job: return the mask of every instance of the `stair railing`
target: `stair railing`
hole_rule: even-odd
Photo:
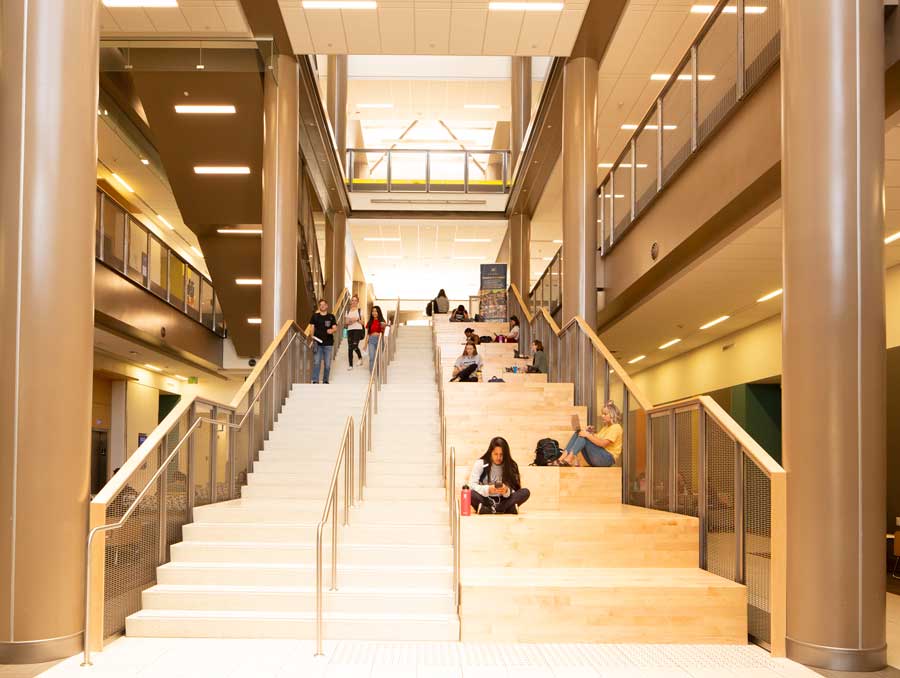
[[[560,329],[543,306],[532,315],[513,284],[508,295],[509,310],[521,318],[519,349],[525,354],[534,338],[541,340],[548,355],[549,381],[574,383],[575,404],[587,406],[589,423],[599,425],[599,414],[606,402],[613,400],[622,412],[623,439],[622,458],[622,503],[698,517],[699,523],[699,567],[747,586],[748,596],[748,629],[750,638],[779,657],[785,654],[786,499],[785,472],[711,397],[703,396],[654,408],[582,317],[573,318]]]
[[[91,665],[91,652],[102,650],[104,639],[124,631],[126,617],[140,609],[142,591],[156,583],[156,568],[170,560],[170,546],[182,540],[182,526],[192,521],[194,507],[239,498],[241,491],[294,383],[306,382],[312,370],[312,345],[307,331],[292,321],[287,321],[228,405],[197,397],[183,398],[149,435],[90,503],[89,531],[86,542],[84,665]]]

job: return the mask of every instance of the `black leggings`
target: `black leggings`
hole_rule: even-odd
[[[450,381],[457,380],[461,382],[477,382],[478,380],[475,374],[477,370],[477,364],[471,364],[463,368],[462,368],[456,376]]]
[[[491,499],[483,496],[473,490],[471,493],[471,504],[477,513],[478,506],[484,506],[488,513],[507,514],[518,514],[517,506],[525,503],[530,496],[530,492],[527,488],[523,488],[511,493],[509,497],[503,498],[496,503]]]
[[[349,329],[347,333],[348,345],[348,358],[350,367],[353,367],[353,355],[354,351],[361,362],[362,358],[359,347],[359,343],[364,339],[365,331],[361,329]]]

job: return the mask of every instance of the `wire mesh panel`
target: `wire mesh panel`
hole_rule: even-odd
[[[216,451],[215,460],[216,501],[222,501],[231,499],[231,484],[229,480],[230,475],[229,440],[232,434],[227,425],[229,418],[229,412],[219,411],[216,419],[221,423],[216,427],[215,436]]]
[[[211,441],[214,434],[213,427],[209,423],[204,421],[199,424],[192,436],[194,506],[202,506],[211,503],[211,486],[210,481],[211,465]],[[207,418],[212,416],[211,407],[199,404],[195,408],[195,416]]]
[[[641,506],[646,506],[646,496],[647,440],[646,412],[640,405],[637,398],[631,396],[628,401],[629,409],[625,416],[625,426],[627,433],[625,437],[626,445],[624,451],[626,459],[623,465],[626,473],[627,490],[625,498],[626,503]]]
[[[764,643],[771,643],[770,611],[771,535],[771,481],[750,458],[744,456],[744,539],[745,581],[748,599],[748,632],[750,636]]]
[[[772,66],[778,61],[780,52],[780,0],[754,0],[750,6],[745,6],[744,32],[745,74],[745,90],[752,88],[761,80]]]
[[[715,574],[734,580],[736,571],[736,544],[737,536],[735,532],[735,442],[710,416],[706,420],[705,443],[707,482],[707,530],[706,557],[707,569]]]
[[[686,411],[680,411],[675,414],[676,442],[675,479],[675,502],[676,512],[684,515],[699,516],[699,408],[694,408]]]
[[[663,183],[667,182],[682,165],[691,153],[692,130],[693,122],[691,95],[692,85],[692,66],[689,59],[675,74],[675,80],[663,95],[662,163],[663,167],[662,176]]]
[[[698,143],[702,143],[716,128],[734,106],[737,100],[738,40],[738,21],[736,9],[737,4],[736,0],[731,0],[715,19],[710,29],[703,37],[698,47],[697,69],[698,73],[698,116],[699,122]]]
[[[670,457],[672,444],[670,432],[671,413],[667,413],[651,417],[651,449],[650,456],[651,462],[649,472],[651,486],[649,507],[662,510],[669,510],[670,482]]]
[[[640,213],[645,206],[650,202],[657,192],[658,138],[659,132],[657,124],[657,106],[651,110],[649,121],[636,137],[634,165],[636,191],[636,213]]]
[[[171,545],[182,541],[182,528],[189,521],[188,500],[188,482],[189,448],[188,444],[183,444],[169,464],[165,474],[166,500],[166,542],[167,548],[166,555],[168,559],[168,549]],[[190,426],[190,417],[186,414],[180,420],[168,437],[167,449],[173,450]]]

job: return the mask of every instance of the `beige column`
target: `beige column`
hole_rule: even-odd
[[[868,671],[885,666],[885,323],[883,241],[884,115],[883,3],[870,0],[784,0],[782,23],[782,169],[784,276],[783,347],[783,443],[788,498],[787,651],[791,658],[809,665],[838,670]]]
[[[510,129],[511,137],[509,170],[511,174],[519,156],[526,131],[530,122],[532,93],[531,88],[531,57],[511,57],[511,122]]]
[[[529,215],[518,213],[509,218],[509,244],[510,282],[516,285],[525,301],[530,290],[530,250],[531,224]]]
[[[597,171],[596,126],[597,110],[598,62],[590,57],[570,58],[565,67],[563,83],[563,119],[562,142],[563,182],[563,286],[562,301],[563,323],[579,314],[592,326],[596,323],[597,307],[596,277],[597,241],[596,216],[596,177]]]
[[[331,260],[332,264],[329,281],[331,296],[330,302],[333,310],[340,294],[346,286],[346,215],[342,213],[334,213],[331,218]]]
[[[85,555],[89,500],[93,334],[93,289],[98,83],[98,1],[62,2],[55,0],[4,0],[0,5],[0,42],[3,46],[0,82],[0,354],[0,646],[0,664],[45,661],[73,654],[81,649],[84,619]]]
[[[295,318],[297,298],[298,186],[298,169],[299,157],[298,134],[299,114],[298,91],[298,66],[294,56],[280,55],[275,58],[274,69],[266,72],[264,87],[264,118],[262,240],[262,269],[260,353],[265,351],[285,322]]]
[[[326,95],[329,118],[334,131],[339,160],[342,166],[346,166],[347,113],[346,115],[348,82],[347,55],[330,55],[328,59],[328,71]]]

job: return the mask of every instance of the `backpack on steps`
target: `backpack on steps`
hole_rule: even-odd
[[[531,465],[538,466],[546,466],[562,457],[558,441],[554,439],[545,438],[539,440],[536,446],[534,462]]]

